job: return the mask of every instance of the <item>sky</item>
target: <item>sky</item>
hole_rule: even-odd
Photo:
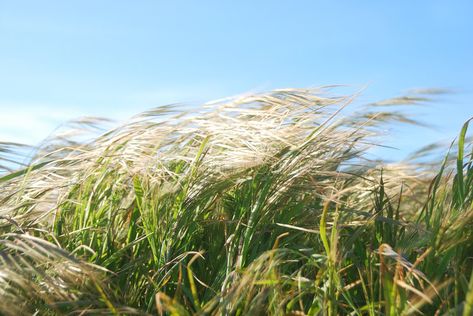
[[[245,1],[155,1],[95,0],[47,1],[0,0],[0,141],[13,141],[34,144],[39,142],[62,122],[81,116],[103,116],[120,120],[144,110],[160,105],[178,102],[197,103],[250,91],[263,91],[275,88],[316,86],[331,84],[349,84],[355,92],[364,87],[358,102],[370,102],[399,95],[412,88],[447,88],[455,93],[441,96],[436,102],[411,110],[414,117],[431,124],[433,128],[394,127],[385,143],[397,147],[387,154],[400,157],[430,142],[454,139],[464,121],[473,116],[473,1],[341,1]]]

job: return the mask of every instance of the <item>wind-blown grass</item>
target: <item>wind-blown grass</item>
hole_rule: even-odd
[[[428,101],[424,96],[412,95],[372,104],[344,116],[339,112],[353,101],[353,96],[332,97],[323,89],[288,89],[238,97],[210,104],[187,113],[176,107],[160,107],[136,116],[117,128],[101,131],[102,122],[91,119],[75,122],[74,127],[90,126],[96,135],[90,140],[70,132],[45,141],[27,166],[3,173],[0,180],[0,313],[6,315],[110,314],[237,315],[405,315],[409,314],[444,315],[471,315],[473,308],[473,169],[466,123],[443,163],[435,167],[414,162],[385,163],[368,159],[367,151],[373,147],[382,128],[390,122],[416,123],[389,107]],[[5,143],[5,154],[19,153]]]

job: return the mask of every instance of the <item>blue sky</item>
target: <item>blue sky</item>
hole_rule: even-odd
[[[387,139],[388,144],[400,147],[391,155],[398,156],[432,141],[449,139],[455,136],[464,121],[473,115],[473,1],[234,1],[96,1],[12,1],[0,0],[0,139],[33,143],[38,142],[62,121],[83,115],[105,116],[121,119],[151,107],[172,102],[198,102],[254,90],[259,91],[273,88],[314,86],[329,84],[353,84],[355,89],[368,85],[360,101],[368,101],[395,96],[411,88],[437,87],[454,89],[456,94],[444,96],[437,102],[413,111],[420,119],[435,124],[435,129],[396,128],[394,136]]]

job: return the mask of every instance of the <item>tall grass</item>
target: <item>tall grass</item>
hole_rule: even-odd
[[[6,315],[110,314],[115,315],[372,315],[473,315],[473,163],[467,136],[468,121],[443,161],[435,167],[415,161],[391,163],[370,160],[369,151],[388,122],[416,123],[390,107],[428,101],[424,96],[414,95],[371,104],[344,115],[340,112],[353,101],[354,96],[332,96],[328,89],[289,89],[244,96],[211,103],[187,113],[177,107],[160,107],[136,116],[121,126],[101,132],[98,128],[104,123],[89,119],[73,123],[80,129],[90,126],[96,135],[92,139],[63,133],[44,142],[29,164],[3,173],[0,180],[0,313]],[[9,155],[20,152],[15,144],[3,143],[1,151]]]

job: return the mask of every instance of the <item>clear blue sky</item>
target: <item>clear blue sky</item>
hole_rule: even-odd
[[[421,118],[439,126],[436,130],[404,129],[389,140],[403,153],[434,140],[454,137],[463,121],[473,115],[473,1],[275,1],[131,1],[119,0],[43,1],[0,0],[0,140],[12,140],[33,143],[40,140],[62,121],[82,115],[97,115],[122,118],[163,103],[209,100],[252,90],[332,84],[354,84],[356,88],[369,85],[361,100],[372,100],[394,96],[410,88],[427,87],[451,88],[459,93],[442,97],[442,101],[417,110]]]

